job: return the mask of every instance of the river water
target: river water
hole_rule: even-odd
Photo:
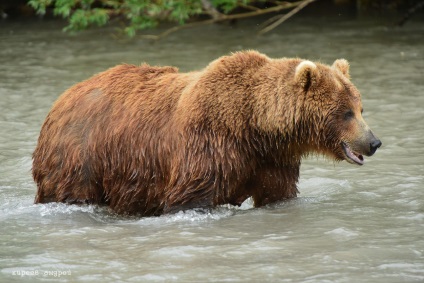
[[[61,33],[61,23],[45,21],[0,22],[0,282],[218,282],[424,282],[424,22],[409,22],[402,28],[393,28],[379,22],[350,18],[309,18],[295,17],[268,35],[255,37],[256,22],[247,22],[231,27],[223,25],[206,26],[178,32],[155,44],[141,39],[130,40],[113,36],[114,28],[95,30],[73,36]],[[33,205],[36,188],[31,176],[31,158],[42,123],[55,99],[67,88],[93,74],[120,63],[174,65],[185,71],[201,68],[219,56],[242,49],[256,49],[272,57],[302,57],[331,64],[337,57],[350,60],[352,80],[363,94],[364,117],[383,143],[382,148],[361,167],[342,162],[337,164],[320,158],[311,158],[303,161],[299,186],[301,193],[297,199],[255,210],[248,201],[241,208],[221,207],[207,212],[191,211],[151,218],[123,218],[109,213],[107,209],[93,206],[69,206],[62,204]]]

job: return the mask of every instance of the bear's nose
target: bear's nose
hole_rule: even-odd
[[[382,142],[378,139],[373,140],[370,144],[370,155],[373,155],[376,151],[382,144]]]

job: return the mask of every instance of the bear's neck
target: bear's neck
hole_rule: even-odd
[[[299,59],[281,59],[269,64],[257,72],[253,78],[254,83],[251,88],[252,102],[252,116],[250,120],[250,125],[265,135],[274,136],[278,136],[280,141],[280,147],[286,145],[288,152],[294,151],[296,154],[305,155],[314,152],[320,151],[320,139],[321,135],[320,131],[321,119],[317,113],[311,113],[305,102],[309,94],[295,85],[292,79],[294,75],[293,71],[298,63]]]
[[[190,100],[193,106],[188,113],[186,109],[179,109],[186,122],[193,127],[206,128],[215,134],[227,136],[231,135],[236,140],[255,139],[264,137],[271,142],[262,147],[261,151],[274,151],[283,146],[287,147],[287,152],[293,151],[297,154],[306,154],[310,151],[314,151],[318,138],[316,129],[311,128],[311,117],[305,114],[304,102],[306,94],[294,91],[290,80],[294,75],[293,71],[298,63],[299,59],[283,59],[264,62],[256,66],[246,66],[236,69],[229,67],[224,69],[220,68],[210,68],[198,76],[195,81],[188,88],[190,96],[183,94],[183,100]],[[218,78],[211,81],[211,77]]]

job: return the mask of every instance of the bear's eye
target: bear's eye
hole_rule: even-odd
[[[352,110],[347,110],[349,111],[345,112],[344,117],[345,120],[349,120],[353,118],[354,116],[354,114]]]

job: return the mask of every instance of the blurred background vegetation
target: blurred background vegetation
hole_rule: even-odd
[[[175,25],[168,33],[197,24],[208,24],[218,22],[230,21],[260,15],[268,14],[270,19],[266,23],[270,30],[309,4],[339,7],[343,7],[343,9],[360,13],[395,13],[402,15],[397,24],[402,25],[413,15],[424,8],[424,1],[420,0],[313,0],[291,1],[241,0],[0,0],[0,15],[3,20],[10,18],[38,16],[44,18],[50,18],[57,17],[66,19],[67,25],[63,30],[68,31],[77,31],[97,26],[102,26],[116,22],[120,24],[124,33],[131,37],[135,35],[142,30],[155,27],[161,23],[171,23]]]

